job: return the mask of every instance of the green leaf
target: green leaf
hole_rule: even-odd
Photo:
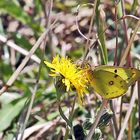
[[[4,130],[10,126],[15,117],[17,117],[21,111],[27,99],[28,98],[22,98],[22,99],[14,101],[4,106],[0,111],[0,132]]]
[[[12,73],[12,69],[10,65],[5,63],[4,61],[0,60],[0,71],[1,75],[0,73],[0,79],[3,79],[4,82],[8,80]],[[6,47],[4,48],[6,49]],[[8,50],[6,50],[6,51],[7,51]]]
[[[100,17],[100,12],[98,8],[100,3],[100,1],[98,1],[98,5],[96,11],[96,21],[98,34],[100,43],[99,46],[101,52],[102,64],[107,64],[108,60],[107,49],[105,43],[106,42],[105,37],[105,33],[104,32],[105,28],[105,24],[104,20]]]
[[[6,92],[0,96],[0,100],[1,106],[6,106],[4,105],[8,104],[16,99],[19,99],[21,97],[18,93],[14,92]]]
[[[33,21],[32,17],[27,14],[22,8],[23,7],[21,7],[13,2],[12,0],[8,1],[10,0],[1,0],[0,3],[0,12],[9,14],[10,15],[18,20],[22,23],[29,26],[30,27],[36,32],[37,31],[41,31],[44,29],[41,29],[40,25],[36,22]]]
[[[131,12],[135,15],[136,14],[136,10],[138,5],[138,0],[134,0],[132,5],[131,8]]]
[[[12,33],[12,35],[16,44],[23,48],[27,48],[25,49],[30,50],[32,47],[31,43],[29,41],[26,37],[21,34],[16,32],[17,33]]]

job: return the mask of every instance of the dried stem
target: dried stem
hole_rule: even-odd
[[[137,33],[137,31],[140,25],[140,18],[137,23],[133,33],[128,43],[128,45],[126,49],[122,58],[119,66],[123,66],[124,63],[126,59],[128,54],[129,54],[130,49],[134,40],[134,38]]]
[[[115,25],[116,39],[116,45],[115,52],[114,61],[114,65],[117,65],[118,61],[117,63],[117,57],[118,43],[118,29],[117,16],[117,12],[118,10],[116,2],[115,5]]]
[[[13,42],[9,40],[5,37],[2,35],[0,35],[0,40],[1,42],[6,43],[7,46],[13,49],[22,54],[26,56],[27,54],[28,56],[28,51],[21,47],[17,45]],[[35,55],[33,55],[32,54],[31,59],[38,63],[40,63],[40,59]]]
[[[90,40],[90,39],[92,28],[95,15],[96,5],[97,7],[97,1],[99,0],[95,0],[94,3],[94,5],[91,19],[89,28],[88,37],[86,44],[85,51],[85,55],[83,59],[83,62],[86,58],[86,53],[87,55],[86,51],[87,53],[89,46],[90,48],[90,42],[89,44]]]
[[[0,95],[4,94],[2,93],[4,92],[12,85],[17,78],[20,73],[31,57],[37,49],[41,43],[44,39],[47,34],[48,34],[49,30],[51,30],[56,21],[47,29],[46,30],[40,37],[37,41],[36,43],[31,49],[28,54],[27,56],[26,54],[26,56],[23,60],[22,62],[16,70],[12,75],[8,81],[7,81],[6,85],[1,88],[0,91]]]
[[[135,92],[134,90],[132,97],[131,98],[130,104],[127,111],[126,115],[123,122],[122,127],[117,138],[117,140],[121,140],[124,133],[124,129],[125,130],[130,116],[134,105],[137,94],[136,96]]]
[[[128,40],[127,29],[127,25],[124,18],[123,19],[123,29],[124,27],[125,37],[126,43],[128,46]],[[128,61],[127,62],[128,67],[129,66],[133,65],[132,64],[130,53],[130,49],[129,52],[127,56],[128,60],[127,58]],[[122,13],[124,17],[125,15],[125,11],[124,0],[121,0],[122,9]]]
[[[43,43],[42,41],[44,48],[43,46],[44,50],[43,48],[43,54],[41,55],[42,57],[41,58],[41,62],[39,66],[39,69],[37,77],[35,86],[34,87],[33,93],[32,94],[31,99],[27,112],[24,123],[22,128],[21,137],[20,139],[23,140],[24,132],[25,129],[30,116],[32,107],[34,102],[36,93],[38,88],[40,75],[41,74],[41,70],[42,68],[44,55],[45,51],[46,42],[46,38],[45,36]]]

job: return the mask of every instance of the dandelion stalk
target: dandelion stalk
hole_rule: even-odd
[[[86,77],[85,79],[86,75],[87,75],[85,70],[81,69],[81,68],[76,66],[71,60],[66,57],[66,58],[63,57],[59,58],[59,56],[55,56],[57,57],[54,57],[52,63],[45,61],[44,62],[50,69],[51,67],[51,74],[48,75],[55,77],[56,77],[56,89],[58,90],[57,95],[58,95],[57,100],[58,100],[59,110],[60,114],[64,120],[65,120],[67,124],[71,129],[72,139],[75,140],[72,123],[74,113],[74,109],[77,96],[78,98],[78,102],[82,104],[84,92],[85,94],[87,91],[87,85],[88,81]],[[63,112],[63,111],[60,105],[61,101],[60,100],[61,95],[59,91],[66,92],[67,92],[71,91],[73,87],[76,89],[77,95],[74,100],[71,111],[70,112],[69,118],[67,118]],[[66,135],[67,135],[68,131],[68,128],[66,131]],[[67,137],[67,136],[65,136],[65,140]]]
[[[72,108],[70,114],[69,119],[71,122],[72,124],[74,114],[74,110],[76,101],[76,95],[75,98],[73,102]],[[73,124],[71,130],[72,139],[75,140],[75,138],[73,128]]]
[[[61,116],[66,122],[69,127],[72,128],[72,124],[70,120],[69,122],[69,120],[65,115],[63,112],[61,107],[59,103],[59,112]]]
[[[60,105],[60,100],[59,103],[59,112],[62,118],[66,121],[68,127],[69,126],[71,129],[71,131],[72,139],[75,140],[75,138],[73,128],[72,122],[74,113],[74,109],[76,101],[76,95],[75,98],[73,102],[72,108],[70,112],[69,119],[66,117],[62,110],[61,106]],[[66,131],[65,138],[67,140],[68,136],[69,128],[67,127]]]

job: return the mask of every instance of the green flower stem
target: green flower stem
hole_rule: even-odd
[[[59,103],[59,112],[61,116],[66,122],[69,127],[72,128],[72,124],[70,120],[67,118],[63,112],[62,108],[61,107]]]
[[[75,138],[73,128],[72,122],[74,114],[74,109],[76,101],[76,95],[73,103],[72,108],[70,112],[69,119],[67,118],[63,112],[63,111],[60,105],[60,100],[58,100],[59,104],[58,102],[59,106],[59,112],[62,118],[66,121],[67,125],[71,128],[71,131],[72,139],[75,140]],[[69,129],[67,126],[66,133],[64,139],[64,140],[68,138],[68,135]]]
[[[76,97],[78,96],[75,96],[72,107],[69,118],[70,122],[72,123],[74,115],[74,109],[76,101]],[[73,124],[71,130],[72,139],[75,140],[75,138],[73,128]]]
[[[76,101],[77,96],[75,96],[72,107],[69,118],[70,121],[71,119],[71,123],[72,122],[74,115],[74,109]]]
[[[91,140],[95,130],[96,126],[97,126],[100,119],[104,110],[104,108],[106,105],[108,101],[109,100],[103,99],[102,105],[99,111],[93,124],[91,127],[91,128],[87,136],[86,140]]]

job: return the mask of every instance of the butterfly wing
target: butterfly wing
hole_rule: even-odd
[[[106,99],[110,99],[118,97],[124,94],[125,94],[128,89],[128,86],[126,82],[118,75],[108,71],[102,70],[97,70],[97,69],[91,72],[93,73],[90,76],[90,80],[89,80],[91,85],[97,93],[101,95],[102,97]]]
[[[134,82],[140,78],[140,70],[133,68],[126,68],[114,66],[99,66],[95,68],[96,71],[101,70],[107,71],[118,75],[124,80],[125,80],[126,83],[128,83],[128,86],[132,85]]]

